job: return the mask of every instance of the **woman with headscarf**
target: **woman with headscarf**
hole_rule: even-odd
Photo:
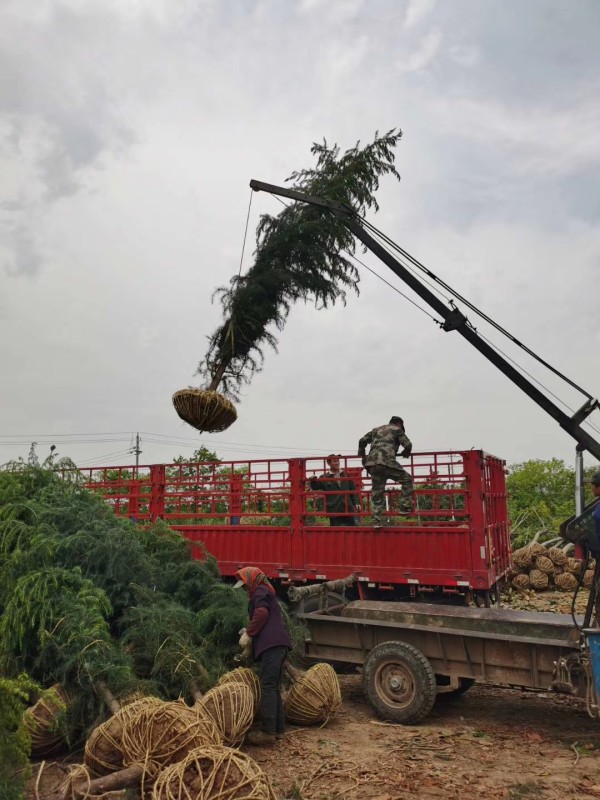
[[[236,573],[238,580],[234,588],[244,588],[249,598],[249,611],[250,623],[240,639],[240,646],[245,649],[251,644],[254,658],[260,665],[262,730],[250,732],[246,738],[247,743],[255,745],[273,744],[284,732],[285,720],[280,688],[284,661],[292,645],[290,636],[285,626],[280,607],[273,587],[264,573],[256,567],[245,566]]]

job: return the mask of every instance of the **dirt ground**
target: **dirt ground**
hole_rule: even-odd
[[[378,720],[362,695],[361,675],[341,676],[343,706],[324,728],[292,728],[274,749],[244,748],[270,775],[278,797],[296,800],[333,800],[339,798],[381,800],[402,800],[406,798],[439,798],[469,800],[504,798],[553,798],[586,800],[600,797],[600,724],[587,716],[583,702],[567,697],[476,686],[460,698],[438,702],[425,722],[417,726],[389,725]]]
[[[278,797],[299,800],[367,800],[403,800],[407,798],[437,798],[473,800],[556,798],[562,800],[600,798],[600,722],[588,718],[583,700],[568,696],[497,688],[478,685],[461,697],[438,699],[429,717],[419,726],[392,725],[378,720],[363,695],[360,674],[340,676],[343,704],[333,719],[323,728],[292,728],[274,749],[245,748],[269,773]],[[570,613],[571,595],[563,592],[530,593],[507,595],[501,604],[521,609]],[[583,613],[587,593],[582,593],[576,608]]]
[[[329,723],[321,728],[291,727],[274,748],[243,747],[269,774],[278,800],[401,800],[413,798],[444,798],[448,800],[545,799],[576,800],[600,799],[600,722],[588,718],[583,700],[568,696],[489,687],[478,684],[460,698],[438,698],[429,718],[417,726],[392,725],[378,720],[362,693],[361,674],[340,675],[343,705]],[[570,613],[570,593],[529,593],[504,597],[503,604],[516,608]],[[587,597],[582,593],[577,606],[581,614]]]

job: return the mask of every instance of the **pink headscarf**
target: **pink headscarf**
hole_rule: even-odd
[[[259,568],[252,566],[246,566],[237,571],[236,576],[249,590],[252,594],[260,584],[265,584],[270,591],[275,595],[275,590],[264,573]]]

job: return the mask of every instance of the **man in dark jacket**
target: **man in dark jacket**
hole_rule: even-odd
[[[244,588],[249,597],[249,610],[250,623],[240,639],[240,646],[244,649],[251,643],[254,658],[260,665],[262,730],[248,733],[245,741],[252,745],[273,744],[284,732],[285,720],[280,688],[283,666],[287,653],[292,647],[291,638],[286,628],[274,589],[265,575],[257,567],[245,566],[236,573],[238,580],[234,588]]]
[[[340,467],[340,455],[332,454],[327,457],[326,461],[330,470],[317,478],[309,479],[311,490],[325,492],[325,509],[329,517],[330,526],[355,526],[354,513],[360,513],[360,500],[357,493],[355,484]]]

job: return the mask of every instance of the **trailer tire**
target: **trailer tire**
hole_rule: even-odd
[[[423,653],[412,645],[397,641],[389,641],[378,645],[370,651],[365,660],[363,670],[363,685],[366,696],[376,712],[382,718],[396,723],[413,724],[425,718],[433,706],[437,693],[436,678],[430,663]]]

